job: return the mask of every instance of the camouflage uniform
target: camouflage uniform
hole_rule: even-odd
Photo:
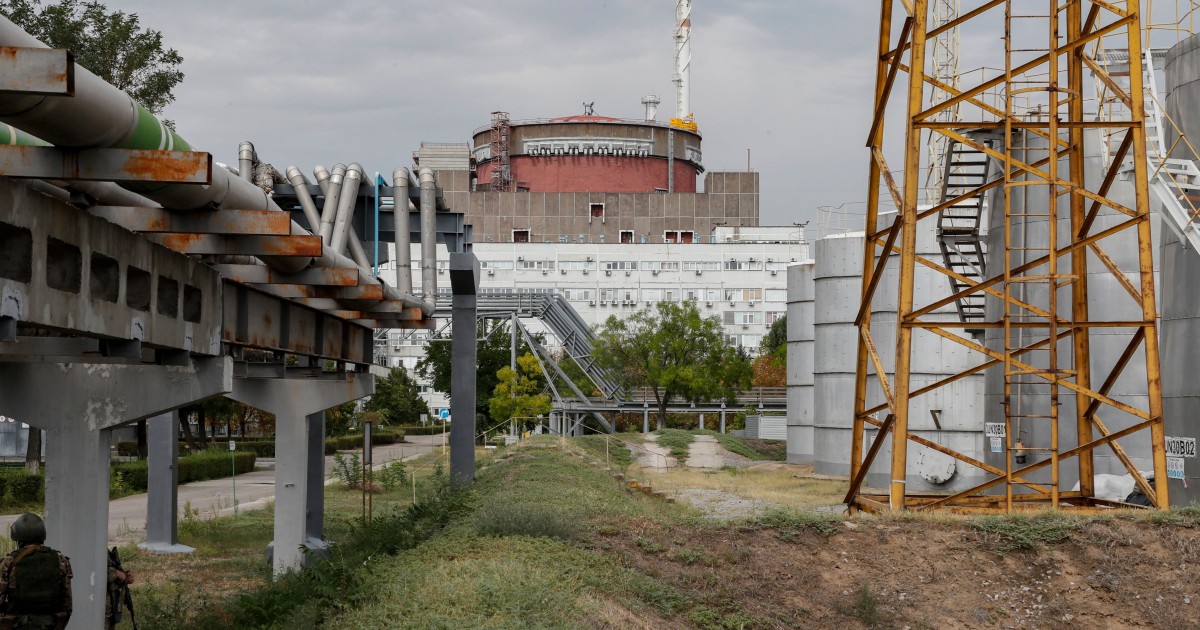
[[[69,559],[61,553],[40,544],[23,545],[13,552],[0,560],[0,630],[60,630],[65,628],[72,613],[72,598],[71,583],[73,575]],[[58,557],[59,573],[62,580],[62,600],[56,611],[42,614],[18,614],[9,611],[10,603],[9,598],[15,583],[13,581],[13,570],[20,560],[39,549],[53,551]]]

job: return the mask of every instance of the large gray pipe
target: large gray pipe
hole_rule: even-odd
[[[404,168],[396,168],[393,173],[393,211],[395,227],[396,259],[396,271],[395,280],[397,289],[402,292],[412,293],[411,252],[411,238],[409,228],[409,219],[410,205],[408,192],[409,186],[409,171]]]
[[[361,165],[352,163],[348,168],[342,185],[330,237],[328,242],[333,251],[340,254],[345,252],[350,222],[355,209],[362,177]]]
[[[436,255],[436,184],[432,169],[424,167],[419,170],[421,225],[421,256],[422,278],[422,298],[428,302],[435,303],[437,296]]]
[[[321,222],[318,230],[324,244],[329,245],[332,234],[340,193],[346,173],[346,167],[341,164],[336,164],[327,182],[324,204],[321,215]]]
[[[239,144],[238,154],[239,164],[238,169],[240,177],[248,182],[253,180],[253,165],[255,157],[255,150],[252,143],[248,141],[244,141]]]
[[[327,194],[328,186],[328,181],[330,177],[330,173],[323,165],[316,165],[313,172],[315,180],[323,195]]]
[[[311,231],[319,230],[320,216],[316,208],[315,203],[307,188],[308,183],[303,174],[296,166],[289,166],[286,170],[286,175],[288,180],[294,188],[296,195]]]

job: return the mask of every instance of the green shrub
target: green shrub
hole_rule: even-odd
[[[8,501],[13,504],[35,503],[43,500],[44,494],[44,483],[42,474],[31,474],[21,469],[20,471],[6,476],[7,487],[5,496]]]
[[[403,425],[396,428],[407,435],[438,435],[444,432],[449,432],[449,426],[428,424],[430,425]]]
[[[380,470],[375,473],[375,477],[379,482],[383,490],[389,492],[399,486],[403,485],[407,480],[407,475],[403,461],[399,460],[395,460],[383,466]]]
[[[363,468],[359,453],[352,453],[348,458],[339,452],[333,455],[334,463],[332,472],[335,477],[344,485],[348,488],[361,488],[363,481]]]
[[[135,441],[122,441],[117,444],[117,453],[119,456],[130,457],[136,457],[140,455],[137,442]]]

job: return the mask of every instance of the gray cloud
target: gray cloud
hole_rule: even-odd
[[[441,3],[370,0],[346,0],[336,3],[289,0],[174,2],[155,0],[110,0],[110,8],[138,13],[145,25],[163,31],[167,43],[183,53],[186,78],[166,114],[190,141],[224,161],[234,161],[239,140],[254,140],[264,158],[281,167],[294,164],[307,171],[316,163],[356,161],[381,174],[406,164],[421,141],[469,141],[471,130],[487,124],[491,110],[506,110],[517,120],[580,113],[582,101],[595,101],[597,114],[640,117],[640,97],[651,91],[661,96],[660,121],[674,113],[672,66],[674,3],[669,0],[610,0],[603,2],[548,0],[459,0]],[[867,156],[861,140],[869,121],[877,8],[870,3],[829,0],[697,0],[694,5],[693,108],[703,136],[707,169],[745,169],[748,148],[752,167],[762,173],[763,223],[783,224],[815,218],[815,207],[863,200]]]

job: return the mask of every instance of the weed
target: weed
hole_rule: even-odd
[[[406,483],[408,478],[403,461],[395,460],[384,465],[377,473],[379,482],[385,492],[390,492],[394,489]]]
[[[474,516],[475,529],[478,534],[486,536],[516,536],[545,537],[566,540],[571,539],[573,528],[572,523],[559,512],[548,506],[526,503],[498,503],[492,502],[480,508]]]
[[[654,554],[662,553],[666,550],[666,546],[652,539],[639,536],[635,541],[635,544],[646,552]]]
[[[360,457],[357,453],[353,453],[347,458],[340,453],[336,453],[333,457],[334,461],[333,472],[334,476],[347,488],[362,488],[363,482],[363,474],[362,465]]]
[[[703,630],[743,630],[754,626],[754,620],[746,614],[739,611],[724,615],[710,608],[701,606],[690,612],[688,616],[691,622]]]
[[[1049,511],[1030,516],[1024,515],[987,516],[981,517],[972,522],[972,526],[983,533],[985,541],[995,540],[995,550],[1002,555],[1017,550],[1037,549],[1044,545],[1056,544],[1070,538],[1073,531],[1078,529],[1089,521],[1085,518]]]
[[[698,564],[711,567],[715,566],[719,563],[719,559],[714,554],[702,549],[691,549],[685,548],[672,551],[668,556],[670,560],[687,565],[691,565]]]
[[[802,531],[812,531],[825,536],[830,536],[839,531],[836,517],[828,514],[806,511],[778,509],[768,511],[753,521],[754,525],[776,529],[776,535],[782,540],[789,542],[794,541]]]
[[[869,627],[874,627],[885,622],[888,616],[881,607],[879,601],[867,584],[863,583],[860,588],[853,593],[850,603],[843,607],[842,613],[858,619]]]

